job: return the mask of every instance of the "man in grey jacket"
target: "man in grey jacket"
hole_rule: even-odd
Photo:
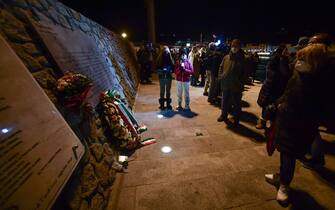
[[[244,73],[246,65],[245,53],[241,48],[241,43],[239,39],[234,39],[231,44],[231,49],[229,54],[224,57],[221,63],[218,76],[222,86],[221,116],[217,119],[219,122],[223,121],[227,121],[228,111],[232,111],[234,125],[238,125],[240,119],[241,107],[241,103],[242,93],[244,85]]]

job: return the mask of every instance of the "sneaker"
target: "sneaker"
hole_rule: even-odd
[[[227,121],[227,117],[226,117],[222,115],[221,114],[217,120],[218,122]]]
[[[266,182],[267,182],[272,185],[277,186],[281,185],[280,184],[280,180],[279,175],[278,173],[274,174],[265,174],[265,178]]]
[[[285,185],[283,185],[281,184],[278,190],[276,200],[282,205],[287,205],[288,203],[288,202],[289,186]]]
[[[208,92],[204,92],[203,94],[204,96],[208,96]]]
[[[256,129],[264,129],[266,126],[266,121],[262,119],[258,119],[257,122],[256,127],[255,125]]]

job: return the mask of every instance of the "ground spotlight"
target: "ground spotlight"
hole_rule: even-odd
[[[162,152],[165,153],[170,153],[172,150],[173,149],[169,146],[163,146],[161,149]]]
[[[2,130],[1,128],[1,132],[4,134],[8,133],[9,131],[10,130],[6,128],[3,128]]]

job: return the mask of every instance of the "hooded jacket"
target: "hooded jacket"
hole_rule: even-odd
[[[333,94],[332,81],[335,75],[333,62],[331,61],[321,67],[314,69],[295,68],[292,76],[287,85],[283,95],[275,102],[277,106],[275,136],[278,142],[277,149],[291,154],[299,158],[306,154],[310,150],[312,142],[315,138],[318,131],[318,127],[327,119],[327,116],[334,116],[334,108],[330,108],[335,104],[331,98],[331,94]]]

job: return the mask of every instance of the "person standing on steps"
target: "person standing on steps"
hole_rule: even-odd
[[[190,110],[190,99],[189,94],[190,78],[193,74],[193,67],[192,65],[187,58],[187,52],[185,48],[181,48],[179,52],[179,57],[177,61],[176,62],[175,71],[177,83],[177,90],[178,104],[177,108],[178,110],[182,110],[182,98],[184,92],[185,106],[185,110]]]
[[[160,84],[160,95],[159,102],[160,106],[158,107],[161,109],[165,109],[164,104],[166,101],[166,108],[168,109],[172,109],[171,102],[172,102],[171,95],[172,74],[174,69],[174,65],[175,63],[173,58],[172,57],[169,47],[164,45],[162,53],[159,56],[157,62],[157,68],[158,76]]]

